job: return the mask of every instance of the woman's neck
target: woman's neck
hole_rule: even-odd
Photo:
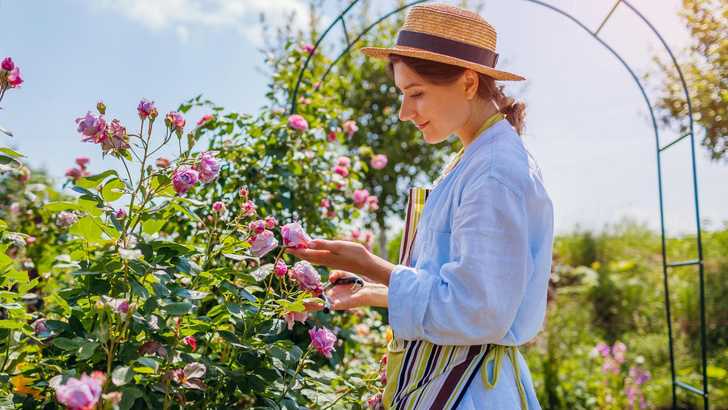
[[[463,144],[463,148],[465,148],[478,136],[476,134],[486,120],[497,114],[499,112],[495,104],[483,102],[482,106],[473,109],[473,113],[456,134]]]

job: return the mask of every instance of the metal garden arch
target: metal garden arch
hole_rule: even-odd
[[[704,409],[709,409],[709,400],[707,378],[707,348],[705,306],[703,254],[700,223],[694,141],[694,126],[691,100],[685,79],[674,55],[664,39],[650,22],[626,0],[618,0],[597,30],[593,32],[575,17],[562,10],[538,0],[523,0],[552,10],[571,20],[591,35],[614,55],[628,71],[638,86],[649,108],[655,134],[658,174],[664,286],[672,381],[673,408],[677,408],[677,387],[703,397]],[[657,122],[652,105],[643,86],[634,72],[626,62],[617,52],[598,36],[601,31],[621,3],[641,19],[658,38],[668,53],[679,74],[685,94],[689,113],[689,131],[673,141],[661,147]],[[698,259],[672,262],[668,262],[666,255],[665,218],[663,202],[663,189],[661,159],[662,153],[686,137],[690,136],[694,201],[695,205]],[[671,320],[668,278],[671,268],[692,265],[699,268],[702,366],[702,390],[679,381],[676,377]],[[379,23],[390,16],[426,0],[412,1],[384,15],[362,31],[357,37],[352,40],[347,29],[344,17],[360,0],[353,0],[348,6],[327,28],[314,45],[315,51],[333,27],[340,23],[342,26],[347,45],[341,53],[330,65],[321,79],[322,84],[333,66],[355,45],[358,40]],[[311,51],[299,75],[291,100],[290,114],[295,113],[298,89],[311,58],[315,52]]]

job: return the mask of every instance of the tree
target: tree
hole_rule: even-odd
[[[718,0],[684,0],[680,14],[691,31],[693,42],[684,52],[685,56],[681,61],[681,67],[690,92],[693,105],[694,120],[706,130],[702,143],[710,152],[712,160],[726,159],[726,151],[728,143],[728,3]],[[663,120],[667,123],[676,122],[680,123],[683,133],[688,131],[687,123],[679,121],[688,116],[688,108],[680,78],[672,63],[667,64],[656,59],[666,80],[662,96],[658,102],[658,107],[664,110]]]

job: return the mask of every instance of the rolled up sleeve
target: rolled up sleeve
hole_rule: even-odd
[[[522,302],[532,266],[529,246],[527,212],[524,198],[505,185],[494,176],[480,176],[464,190],[459,205],[455,210],[450,232],[418,232],[418,240],[424,233],[428,237],[420,250],[418,268],[398,265],[391,274],[388,300],[390,324],[396,336],[409,340],[423,339],[440,345],[471,345],[502,342],[510,331]]]

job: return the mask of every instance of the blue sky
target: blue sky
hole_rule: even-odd
[[[97,146],[80,142],[74,121],[103,99],[111,116],[131,125],[136,122],[136,106],[141,98],[154,99],[161,113],[177,107],[181,102],[199,94],[231,110],[255,114],[263,103],[268,79],[259,71],[263,67],[262,42],[257,16],[263,11],[272,24],[282,24],[285,11],[298,10],[295,25],[307,25],[307,1],[295,0],[0,0],[0,57],[12,56],[26,80],[21,89],[6,92],[0,122],[17,136],[7,143],[24,153],[32,167],[42,167],[60,180],[78,155],[90,156],[92,172],[116,166],[113,157],[102,160]],[[557,229],[562,232],[578,227],[597,229],[626,216],[659,228],[655,142],[647,106],[637,86],[617,59],[579,27],[550,10],[524,0],[486,1],[481,14],[497,28],[499,38],[500,68],[529,78],[524,84],[507,85],[506,92],[528,103],[527,134],[523,139],[539,161],[556,209]],[[599,35],[623,56],[640,76],[655,70],[652,55],[666,56],[655,36],[621,4]],[[663,156],[668,233],[689,233],[695,226],[688,144],[685,140]],[[717,227],[728,218],[727,166],[710,162],[702,148],[697,146],[701,217],[713,222],[707,227]],[[688,44],[688,34],[677,15],[678,0],[632,0],[632,4],[645,14],[676,51]],[[581,19],[589,28],[597,29],[616,1],[610,0],[545,0]],[[323,0],[332,14],[344,8],[348,1]],[[376,0],[375,8],[385,12],[394,8],[394,0]],[[657,99],[659,78],[646,85],[650,99]],[[665,128],[663,144],[676,136],[675,132]],[[382,45],[390,45],[395,39],[382,39]]]

